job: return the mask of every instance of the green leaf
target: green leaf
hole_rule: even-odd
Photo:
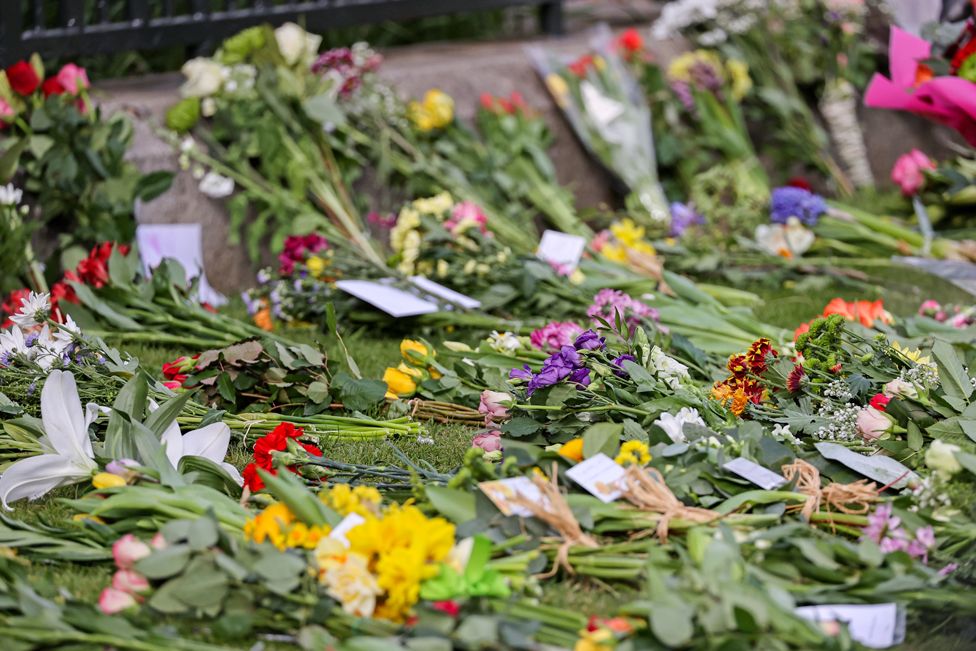
[[[309,384],[306,396],[311,401],[317,404],[322,403],[329,399],[330,395],[329,391],[329,387],[324,381],[315,381]],[[384,386],[384,396],[385,394],[385,384]]]
[[[692,616],[693,612],[690,607],[675,597],[673,601],[661,603],[655,602],[651,604],[649,621],[652,633],[663,643],[669,647],[681,647],[691,641],[694,631]]]
[[[620,436],[624,429],[623,425],[616,423],[605,422],[595,424],[587,428],[582,435],[583,441],[583,458],[590,458],[601,452],[612,458],[615,454],[619,445]]]
[[[189,527],[188,536],[188,543],[191,549],[195,551],[201,551],[215,545],[218,541],[219,536],[217,526],[215,520],[211,517],[201,517],[192,521]]]
[[[105,302],[95,296],[88,286],[78,282],[68,281],[83,305],[100,316],[112,326],[119,330],[135,332],[144,330],[143,326],[130,318],[117,312]]]
[[[380,403],[384,398],[387,388],[386,383],[381,380],[369,379],[351,379],[340,386],[340,399],[346,409],[357,411],[363,411]]]
[[[443,516],[457,524],[461,524],[476,519],[476,498],[474,493],[446,487],[429,485],[425,489],[425,493],[434,508]]]
[[[533,419],[528,417],[516,417],[504,424],[501,428],[504,433],[514,438],[522,438],[531,435],[540,429],[541,425]]]
[[[932,355],[938,367],[941,387],[947,396],[955,399],[968,401],[973,392],[973,386],[968,376],[965,372],[963,365],[952,346],[943,340],[936,340],[932,348]]]
[[[236,392],[230,375],[225,371],[218,376],[217,385],[220,396],[226,401],[233,404],[236,403]]]
[[[6,150],[0,157],[0,182],[5,183],[9,182],[17,171],[21,154],[27,147],[30,141],[30,138],[23,138]]]
[[[172,172],[161,170],[142,175],[138,181],[135,188],[135,197],[146,202],[151,201],[166,192],[170,187],[174,176]]]
[[[150,579],[164,579],[180,573],[189,563],[191,550],[189,546],[184,544],[176,544],[163,549],[154,551],[151,555],[136,562],[135,569],[144,576]]]
[[[185,392],[180,395],[167,400],[157,409],[148,416],[144,422],[145,427],[151,431],[157,438],[161,438],[163,434],[176,419],[182,411],[192,394],[189,392]]]
[[[900,489],[910,483],[918,480],[918,475],[893,458],[879,454],[871,456],[862,455],[836,443],[821,442],[815,444],[816,449],[826,458],[842,464],[868,478],[886,485],[891,484],[893,488]]]
[[[907,428],[907,443],[909,448],[915,451],[920,451],[924,443],[923,436],[918,426],[912,421],[908,421]]]

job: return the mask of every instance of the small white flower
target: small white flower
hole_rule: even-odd
[[[193,150],[196,146],[195,139],[191,136],[186,136],[180,143],[179,148],[182,153],[187,153]]]
[[[27,298],[22,299],[22,303],[20,311],[9,318],[22,329],[27,329],[45,322],[49,315],[51,310],[49,294],[30,292]]]
[[[508,332],[500,333],[497,331],[492,331],[488,339],[489,346],[495,351],[508,354],[516,352],[521,347],[521,343],[517,336]]]
[[[201,114],[205,117],[211,117],[217,112],[217,106],[216,101],[211,97],[207,97],[201,103]],[[233,89],[229,88],[229,82],[227,85],[227,90],[231,92]]]
[[[209,58],[199,57],[186,61],[181,69],[186,79],[180,90],[183,97],[208,97],[220,91],[223,81],[222,66]]]
[[[697,410],[693,408],[686,407],[679,410],[677,414],[663,413],[653,423],[665,432],[674,443],[686,442],[686,438],[682,429],[686,423],[692,423],[704,426],[705,422],[701,418]]]
[[[56,342],[60,345],[62,350],[72,343],[82,332],[70,315],[65,315],[66,322],[61,324],[52,335],[52,340]]]
[[[233,193],[235,185],[233,179],[220,175],[212,170],[204,175],[199,184],[199,189],[202,193],[211,198],[217,199],[226,197]]]
[[[322,40],[321,36],[311,34],[295,23],[289,22],[274,30],[275,39],[279,50],[286,63],[290,66],[303,62],[311,63],[316,55]]]
[[[4,205],[15,206],[20,204],[23,195],[23,191],[12,184],[8,184],[0,187],[0,205]]]

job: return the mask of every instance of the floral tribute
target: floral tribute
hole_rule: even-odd
[[[313,444],[303,442],[299,440],[304,434],[304,430],[284,421],[269,433],[256,441],[253,451],[253,461],[246,466],[242,473],[246,485],[253,493],[265,488],[264,482],[258,473],[259,468],[272,475],[277,475],[279,463],[276,462],[276,452],[286,452],[297,453],[305,458],[309,455],[320,457],[324,456],[322,450]],[[292,472],[297,472],[297,466],[293,464],[285,467]]]
[[[768,396],[768,392],[763,383],[763,377],[768,369],[769,357],[775,358],[778,354],[772,347],[771,342],[763,337],[752,344],[746,353],[730,356],[726,366],[730,374],[726,379],[716,383],[712,389],[712,397],[730,409],[737,416],[742,416],[748,404],[760,405]]]

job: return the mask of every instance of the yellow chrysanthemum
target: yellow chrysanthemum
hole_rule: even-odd
[[[684,53],[673,60],[668,67],[667,72],[667,77],[672,80],[688,82],[692,81],[691,71],[696,65],[703,64],[708,66],[721,74],[723,68],[721,60],[717,54],[710,51],[700,49],[690,52]]]
[[[600,250],[600,254],[609,260],[614,262],[623,263],[627,262],[627,255],[625,247],[611,243],[606,243]]]
[[[648,445],[640,441],[632,440],[622,444],[619,452],[615,460],[619,465],[645,465],[651,461],[651,457]]]
[[[382,502],[382,497],[376,488],[369,486],[361,486],[351,487],[346,484],[337,484],[320,493],[320,500],[341,515],[345,516],[354,513],[364,517],[368,515],[376,515]]]
[[[320,277],[324,272],[329,263],[326,260],[318,256],[310,256],[305,262],[306,267],[311,275],[316,278]]]
[[[628,247],[633,247],[645,237],[645,229],[637,224],[630,218],[625,219],[615,222],[610,226],[610,230],[614,237],[621,243]]]
[[[453,198],[449,192],[441,192],[439,194],[429,197],[415,199],[412,203],[412,207],[418,214],[418,226],[419,224],[419,215],[440,216],[453,209],[455,204]]]

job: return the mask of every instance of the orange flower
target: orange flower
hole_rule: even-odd
[[[821,316],[829,316],[837,313],[850,321],[858,321],[865,327],[869,328],[873,327],[876,321],[889,325],[893,320],[892,315],[885,310],[881,299],[872,302],[863,300],[847,302],[840,298],[835,298],[828,303]]]
[[[794,342],[798,339],[800,335],[805,333],[810,330],[810,322],[805,322],[795,329],[793,338]]]
[[[254,324],[263,330],[270,332],[273,330],[273,321],[270,307],[266,305],[263,307],[254,314],[253,318]]]
[[[749,398],[743,388],[739,386],[732,394],[732,403],[731,401],[730,409],[735,416],[740,417],[744,411],[749,401]]]

